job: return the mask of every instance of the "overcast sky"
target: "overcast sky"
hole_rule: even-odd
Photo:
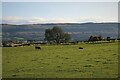
[[[93,22],[98,22],[96,23],[105,22],[118,22],[118,3],[116,2],[3,2],[2,5],[2,19],[3,23],[16,24],[28,24],[45,23],[76,23]]]

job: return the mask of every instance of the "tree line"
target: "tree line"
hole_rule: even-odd
[[[53,42],[58,44],[61,43],[67,43],[71,41],[71,35],[67,33],[63,32],[63,31],[60,27],[56,26],[51,29],[46,29],[45,32],[45,40],[49,42]],[[88,38],[88,42],[101,41],[105,39],[100,35],[98,36],[92,36],[92,35]],[[106,40],[108,41],[113,40],[109,37],[107,37]]]
[[[71,42],[71,35],[67,33],[64,32],[60,27],[56,26],[51,29],[50,28],[45,30],[45,36],[44,41],[46,42],[40,43],[36,43],[35,41],[33,42],[22,43],[18,43],[12,41],[11,42],[7,41],[6,43],[6,41],[1,43],[3,44],[1,46],[11,47],[12,45],[10,44],[13,44],[16,46],[28,46],[32,44],[42,44],[53,43],[57,44],[64,43],[70,43],[76,44],[80,42],[81,41],[73,41]],[[100,36],[93,36],[91,35],[88,39],[87,41],[83,41],[85,42],[89,42],[104,41],[115,41],[115,39],[111,39],[111,37],[107,37],[105,40],[102,36],[98,35]],[[120,39],[116,39],[119,40],[120,40]],[[16,44],[15,44],[13,43],[17,43]]]

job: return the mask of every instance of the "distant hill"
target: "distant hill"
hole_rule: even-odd
[[[88,39],[90,35],[103,35],[101,36],[105,37],[109,36],[113,38],[117,38],[118,32],[118,23],[51,23],[47,24],[30,24],[18,25],[6,24],[2,24],[2,32],[3,40],[22,40],[20,39],[27,40],[44,40],[44,35],[45,29],[54,27],[55,26],[60,26],[64,31],[65,32],[66,32],[72,35],[72,40],[86,40]]]

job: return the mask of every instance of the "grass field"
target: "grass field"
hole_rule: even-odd
[[[2,47],[0,47],[0,76],[2,79]]]
[[[17,47],[5,47],[1,50],[3,50],[2,54],[3,66],[3,75],[2,73],[3,78],[10,78],[14,77],[21,78],[116,78],[118,75],[118,45],[116,41],[115,43],[111,43],[93,44],[89,44],[81,43],[77,45],[45,45],[40,47],[43,49],[39,50],[37,50],[33,47],[35,46]],[[83,47],[85,49],[78,49],[79,46]]]

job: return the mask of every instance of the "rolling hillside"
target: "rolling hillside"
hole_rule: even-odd
[[[39,40],[44,40],[44,35],[45,29],[54,27],[55,26],[60,26],[64,31],[65,32],[66,32],[72,35],[72,40],[87,40],[90,35],[102,35],[105,39],[108,35],[109,36],[113,38],[117,38],[118,30],[118,23],[80,23],[82,24],[78,23],[51,23],[47,24],[32,24],[16,25],[6,24],[2,24],[2,32],[3,40],[7,40],[20,39],[29,40],[27,39],[32,40],[30,39]]]

